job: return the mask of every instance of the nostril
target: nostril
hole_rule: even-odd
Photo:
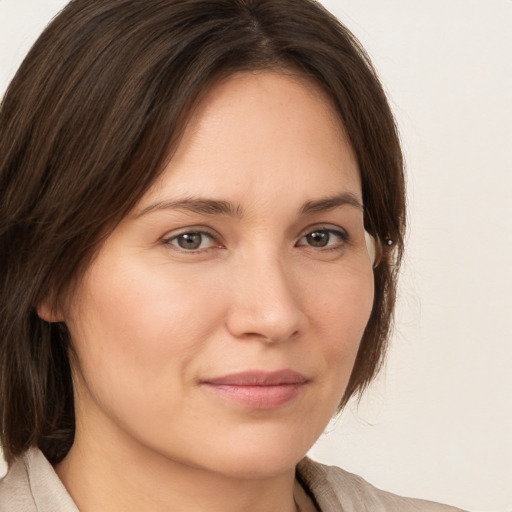
[[[287,340],[291,340],[297,337],[298,333],[298,331],[294,331],[292,334],[282,338],[277,338],[265,337],[263,338],[263,342],[268,345],[272,345]]]

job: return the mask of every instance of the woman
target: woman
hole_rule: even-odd
[[[1,372],[0,402],[3,450],[10,470],[0,485],[0,510],[41,511],[149,510],[168,511],[455,510],[446,506],[394,496],[336,468],[328,468],[303,458],[333,415],[371,382],[382,360],[393,308],[404,226],[404,183],[401,153],[393,118],[370,62],[352,35],[315,2],[308,0],[74,0],[46,29],[17,73],[2,104],[0,128]]]

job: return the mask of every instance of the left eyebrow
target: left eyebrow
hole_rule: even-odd
[[[363,211],[364,209],[363,205],[360,201],[357,196],[349,192],[345,192],[340,194],[306,202],[302,207],[300,211],[302,215],[310,215],[323,212],[344,206],[349,206],[357,209]]]

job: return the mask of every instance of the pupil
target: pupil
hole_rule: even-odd
[[[324,231],[319,231],[311,233],[306,237],[308,241],[308,242],[311,246],[318,247],[322,247],[326,246],[329,240],[329,233]]]
[[[181,248],[188,249],[196,249],[200,247],[201,243],[201,233],[188,233],[186,234],[180,235],[178,239],[178,243]]]

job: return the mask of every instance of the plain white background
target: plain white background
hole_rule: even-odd
[[[409,222],[408,246],[400,291],[397,325],[384,371],[358,407],[354,403],[328,429],[310,453],[317,459],[358,473],[376,485],[398,493],[447,502],[477,512],[512,512],[512,298],[512,257],[512,0],[323,0],[324,4],[356,34],[372,57],[387,90],[400,127],[408,165]],[[65,0],[0,0],[0,91],[4,91],[25,53],[48,21],[65,4]]]

